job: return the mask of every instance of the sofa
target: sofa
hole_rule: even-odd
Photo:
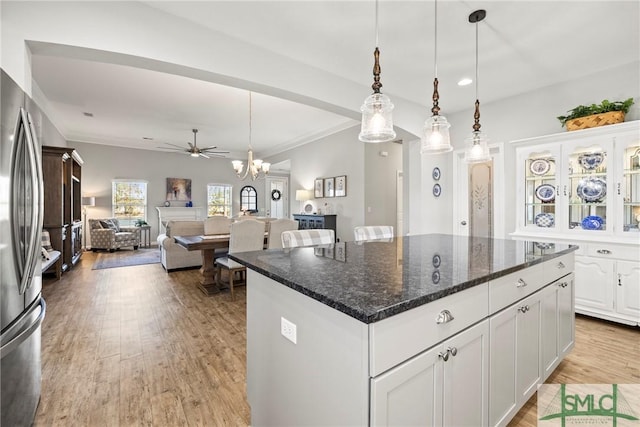
[[[94,252],[100,249],[108,250],[112,252],[123,247],[133,247],[134,251],[139,248],[141,237],[140,228],[134,226],[128,227],[121,226],[118,220],[114,218],[107,218],[103,219],[89,219],[89,230],[91,242],[91,248]]]
[[[202,265],[202,260],[201,251],[189,251],[176,243],[173,236],[191,236],[204,234],[204,221],[200,220],[169,220],[166,226],[166,233],[161,234],[156,238],[161,255],[161,263],[163,267],[167,272],[178,269],[192,267],[198,267]]]

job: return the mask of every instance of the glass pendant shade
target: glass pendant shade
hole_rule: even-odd
[[[465,157],[465,163],[482,163],[491,160],[490,151],[488,145],[488,139],[485,134],[480,131],[473,131],[470,137],[465,139],[466,146]]]
[[[444,116],[439,115],[435,115],[426,119],[423,129],[423,134],[421,140],[421,154],[434,154],[450,152],[453,148],[450,143],[450,136],[449,129],[451,125]]]
[[[361,131],[359,135],[359,140],[364,142],[373,143],[379,143],[391,141],[396,137],[396,133],[393,128],[393,124],[392,111],[394,107],[389,97],[381,93],[374,93],[366,98],[361,108],[362,118]]]

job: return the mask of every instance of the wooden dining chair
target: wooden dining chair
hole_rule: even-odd
[[[393,226],[358,226],[354,228],[355,242],[374,241],[384,241],[388,242],[393,240],[394,236],[394,231]]]
[[[335,232],[331,229],[307,229],[303,230],[283,231],[281,235],[282,247],[286,249],[291,248],[308,246],[327,245],[333,245],[335,242]]]
[[[269,232],[267,240],[267,248],[270,249],[282,248],[282,241],[281,236],[282,232],[287,231],[298,230],[298,221],[294,220],[286,219],[278,219],[270,222],[269,227]]]
[[[265,223],[257,220],[245,220],[232,223],[230,227],[229,254],[252,251],[262,250],[264,246]],[[223,269],[228,271],[229,285],[232,301],[234,298],[234,285],[246,284],[246,267],[238,262],[232,260],[225,256],[216,259],[215,264],[217,268],[216,275],[216,281],[219,286],[225,284],[222,280],[221,275]],[[237,275],[240,281],[235,281]]]

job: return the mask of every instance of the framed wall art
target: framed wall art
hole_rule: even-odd
[[[334,192],[335,180],[332,176],[331,178],[325,178],[324,181],[324,197],[334,197],[335,193]]]
[[[320,198],[324,197],[324,180],[321,178],[316,178],[314,182],[314,197],[316,198]]]
[[[191,179],[177,178],[166,178],[166,201],[191,201]]]
[[[342,175],[344,176],[339,176],[335,177],[335,197],[343,197],[347,195],[346,192],[346,175]]]

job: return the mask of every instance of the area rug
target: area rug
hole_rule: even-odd
[[[108,252],[99,252],[93,265],[92,269],[94,270],[121,267],[141,265],[147,264],[160,263],[160,252],[158,248],[142,248],[137,250],[129,249],[121,249],[112,253]]]

